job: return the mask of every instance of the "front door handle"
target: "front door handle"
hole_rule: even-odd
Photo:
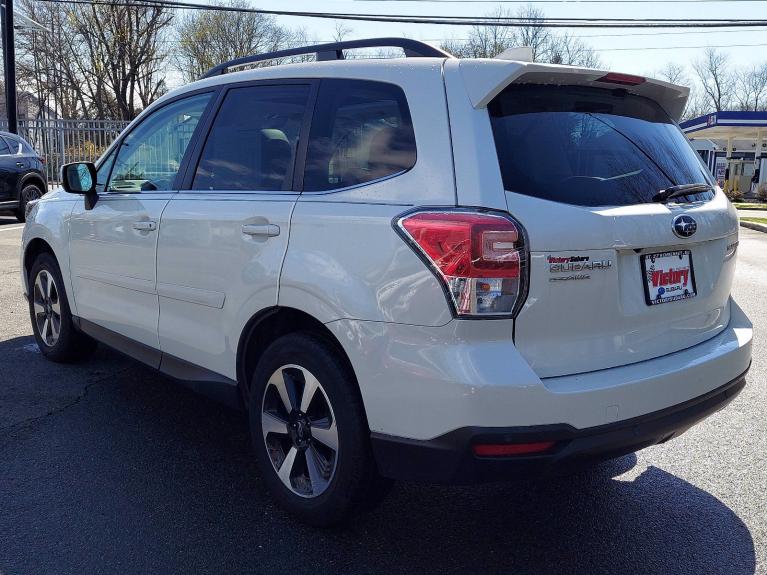
[[[26,167],[26,164],[23,162],[17,161],[16,164],[16,166],[22,168]]]
[[[280,229],[278,225],[272,224],[247,224],[242,226],[242,233],[247,235],[273,237],[280,235]]]
[[[133,229],[141,231],[153,231],[157,229],[157,224],[153,221],[139,221],[133,223]]]

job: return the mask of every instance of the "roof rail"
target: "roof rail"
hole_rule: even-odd
[[[413,39],[391,37],[387,38],[363,39],[313,45],[242,57],[225,62],[214,67],[207,71],[201,78],[207,78],[224,74],[231,69],[257,62],[281,58],[316,53],[317,61],[344,60],[343,50],[361,48],[386,47],[395,47],[402,48],[405,53],[406,57],[424,57],[453,58],[451,54],[428,44]]]

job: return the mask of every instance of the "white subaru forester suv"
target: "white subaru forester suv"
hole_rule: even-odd
[[[249,412],[254,449],[263,477],[276,499],[307,522],[336,523],[381,496],[392,479],[463,483],[557,473],[669,440],[727,404],[743,387],[751,359],[752,325],[730,296],[738,243],[737,214],[676,125],[689,91],[662,81],[582,68],[496,59],[460,60],[428,45],[405,39],[381,39],[316,46],[245,58],[215,67],[205,78],[165,95],[142,113],[95,164],[69,164],[62,169],[63,189],[48,193],[30,208],[23,236],[23,286],[41,353],[53,361],[73,361],[93,350],[96,340]],[[407,57],[387,60],[344,59],[344,50],[384,45],[402,48]],[[243,64],[315,52],[318,60],[228,73]]]

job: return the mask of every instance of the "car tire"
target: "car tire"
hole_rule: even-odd
[[[282,336],[266,349],[257,365],[250,390],[249,411],[251,435],[258,465],[267,487],[279,504],[305,522],[315,526],[330,526],[343,522],[358,512],[370,509],[385,496],[392,482],[379,476],[370,445],[368,424],[355,379],[335,346],[323,338],[306,332]]]
[[[39,187],[33,184],[28,184],[23,187],[19,195],[19,199],[18,206],[15,212],[15,216],[19,222],[25,222],[27,204],[31,201],[42,197],[43,193]]]
[[[42,253],[34,260],[29,277],[29,311],[35,339],[42,354],[48,359],[55,362],[68,363],[78,361],[87,357],[94,351],[97,345],[95,341],[77,329],[73,321],[59,267],[55,258],[50,253]]]

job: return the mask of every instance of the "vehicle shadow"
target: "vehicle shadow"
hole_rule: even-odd
[[[521,574],[674,573],[752,575],[756,567],[754,543],[748,528],[731,509],[713,495],[657,467],[635,470],[636,457],[631,455],[578,475],[556,479],[463,487],[398,484],[379,508],[341,528],[319,531],[296,522],[273,504],[252,461],[246,415],[220,406],[111,351],[100,351],[95,360],[102,375],[94,379],[92,362],[66,367],[66,378],[80,373],[80,380],[93,382],[79,400],[33,422],[21,423],[0,433],[0,485],[3,489],[0,534],[5,534],[0,569],[15,573],[54,572],[132,572],[261,573],[508,573]],[[25,368],[32,374],[48,373],[42,382],[26,372],[13,374],[21,383],[13,388],[19,401],[25,385],[58,394],[59,379],[39,354],[29,354]],[[29,337],[0,343],[0,358],[11,348],[23,348]],[[0,399],[7,399],[5,379],[0,377]]]
[[[381,512],[382,523],[398,534],[398,541],[419,541],[413,561],[423,571],[428,571],[430,565],[441,564],[439,572],[569,573],[629,573],[660,574],[699,573],[754,574],[756,567],[754,544],[748,528],[724,503],[705,491],[656,467],[648,467],[631,480],[614,479],[624,465],[632,466],[637,458],[632,455],[616,462],[604,464],[586,474],[544,482],[485,486],[475,490],[403,488],[423,506],[417,511],[423,524],[431,526],[428,542],[406,517],[391,512],[394,507],[384,507]],[[397,506],[396,497],[388,503]]]

